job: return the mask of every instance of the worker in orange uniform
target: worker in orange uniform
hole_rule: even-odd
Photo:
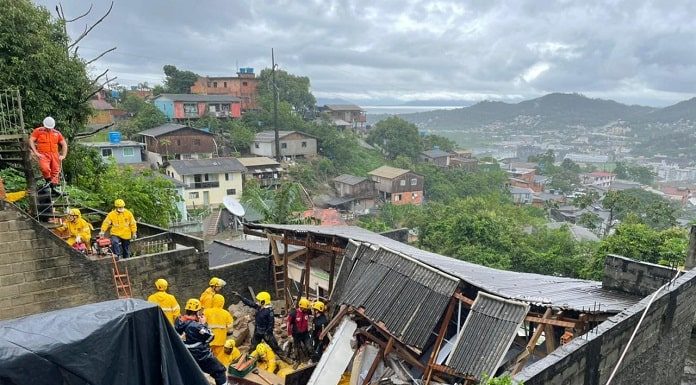
[[[293,348],[295,355],[296,362],[302,362],[308,359],[312,350],[311,345],[309,331],[310,301],[307,298],[303,297],[299,299],[298,307],[290,311],[287,317],[287,333],[293,337]]]
[[[157,292],[149,296],[147,300],[158,305],[161,308],[169,322],[173,325],[176,319],[180,314],[180,307],[175,297],[167,292],[169,286],[167,280],[160,278],[155,281],[155,285]]]
[[[199,299],[201,303],[203,308],[207,309],[212,307],[213,297],[215,294],[219,294],[222,288],[222,287],[226,285],[226,281],[216,277],[212,277],[209,282],[209,286],[201,295]]]
[[[221,355],[217,357],[220,362],[227,368],[231,365],[237,362],[241,356],[241,353],[237,347],[234,339],[229,339],[225,341],[223,347],[223,351]]]
[[[250,355],[252,359],[256,359],[257,363],[257,367],[271,373],[275,373],[277,367],[276,358],[274,353],[270,346],[264,342],[260,342],[256,347],[254,351]]]
[[[229,312],[223,308],[225,300],[221,294],[214,294],[212,302],[212,307],[204,309],[203,313],[207,321],[207,326],[213,333],[214,337],[210,344],[211,350],[214,356],[222,362],[220,358],[223,352],[223,347],[228,335],[232,334],[233,318]]]
[[[66,241],[70,246],[72,246],[77,243],[85,243],[86,248],[89,248],[89,244],[91,237],[91,232],[92,228],[91,224],[81,217],[80,209],[74,208],[69,210],[67,217],[67,221],[55,230],[61,232],[68,231],[68,237]]]
[[[106,231],[110,229],[111,241],[116,255],[125,259],[130,256],[130,241],[137,239],[137,224],[132,212],[125,208],[125,203],[123,199],[116,199],[114,202],[114,210],[108,213],[101,226],[100,237],[104,236]]]
[[[61,164],[67,155],[68,149],[67,143],[63,136],[55,127],[56,122],[51,116],[44,118],[42,126],[34,129],[30,135],[29,146],[32,153],[37,159],[39,168],[46,183],[45,188],[50,188],[55,194],[60,195],[60,192],[56,188],[60,183]]]

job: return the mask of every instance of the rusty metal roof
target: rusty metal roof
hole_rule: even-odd
[[[250,225],[250,227],[305,232],[341,237],[384,247],[411,257],[432,267],[455,276],[463,281],[489,293],[509,299],[519,300],[534,305],[549,306],[580,311],[588,313],[617,313],[637,303],[641,297],[602,288],[601,282],[571,278],[500,270],[479,265],[419,249],[355,226],[337,226],[323,227],[307,225],[264,225]]]

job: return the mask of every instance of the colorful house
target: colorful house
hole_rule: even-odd
[[[379,195],[385,202],[389,202],[396,205],[405,204],[421,205],[423,199],[424,183],[424,177],[409,170],[401,169],[388,166],[382,166],[368,173],[374,184]]]
[[[247,170],[236,158],[215,158],[211,159],[183,160],[172,160],[165,164],[166,175],[184,184],[186,192],[185,197],[186,207],[217,206],[223,203],[223,197],[230,196],[240,199],[242,195],[243,183],[243,174]]]
[[[212,116],[220,118],[237,118],[241,117],[241,101],[238,97],[229,95],[206,95],[184,94],[161,94],[153,99],[153,104],[161,111],[172,121],[179,122],[191,119],[196,119],[208,116]]]
[[[199,77],[195,83],[191,86],[191,93],[202,95],[228,95],[238,97],[241,101],[241,107],[242,111],[252,110],[258,108],[258,93],[257,88],[259,81],[255,76],[253,68],[247,67],[243,67],[237,72],[237,76],[217,77]]]
[[[146,130],[139,133],[141,143],[144,143],[147,153],[147,159],[150,163],[160,166],[167,160],[195,159],[210,158],[217,153],[214,135],[209,132],[178,124],[169,123]]]

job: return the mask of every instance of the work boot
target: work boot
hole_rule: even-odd
[[[53,196],[59,197],[63,195],[65,194],[58,189],[59,185],[57,184],[50,184],[51,194]]]

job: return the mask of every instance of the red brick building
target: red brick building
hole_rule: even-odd
[[[257,89],[259,81],[255,76],[252,68],[240,68],[237,76],[217,77],[199,77],[191,88],[191,93],[203,95],[228,95],[238,97],[241,101],[241,107],[242,111],[258,109],[258,93]]]

